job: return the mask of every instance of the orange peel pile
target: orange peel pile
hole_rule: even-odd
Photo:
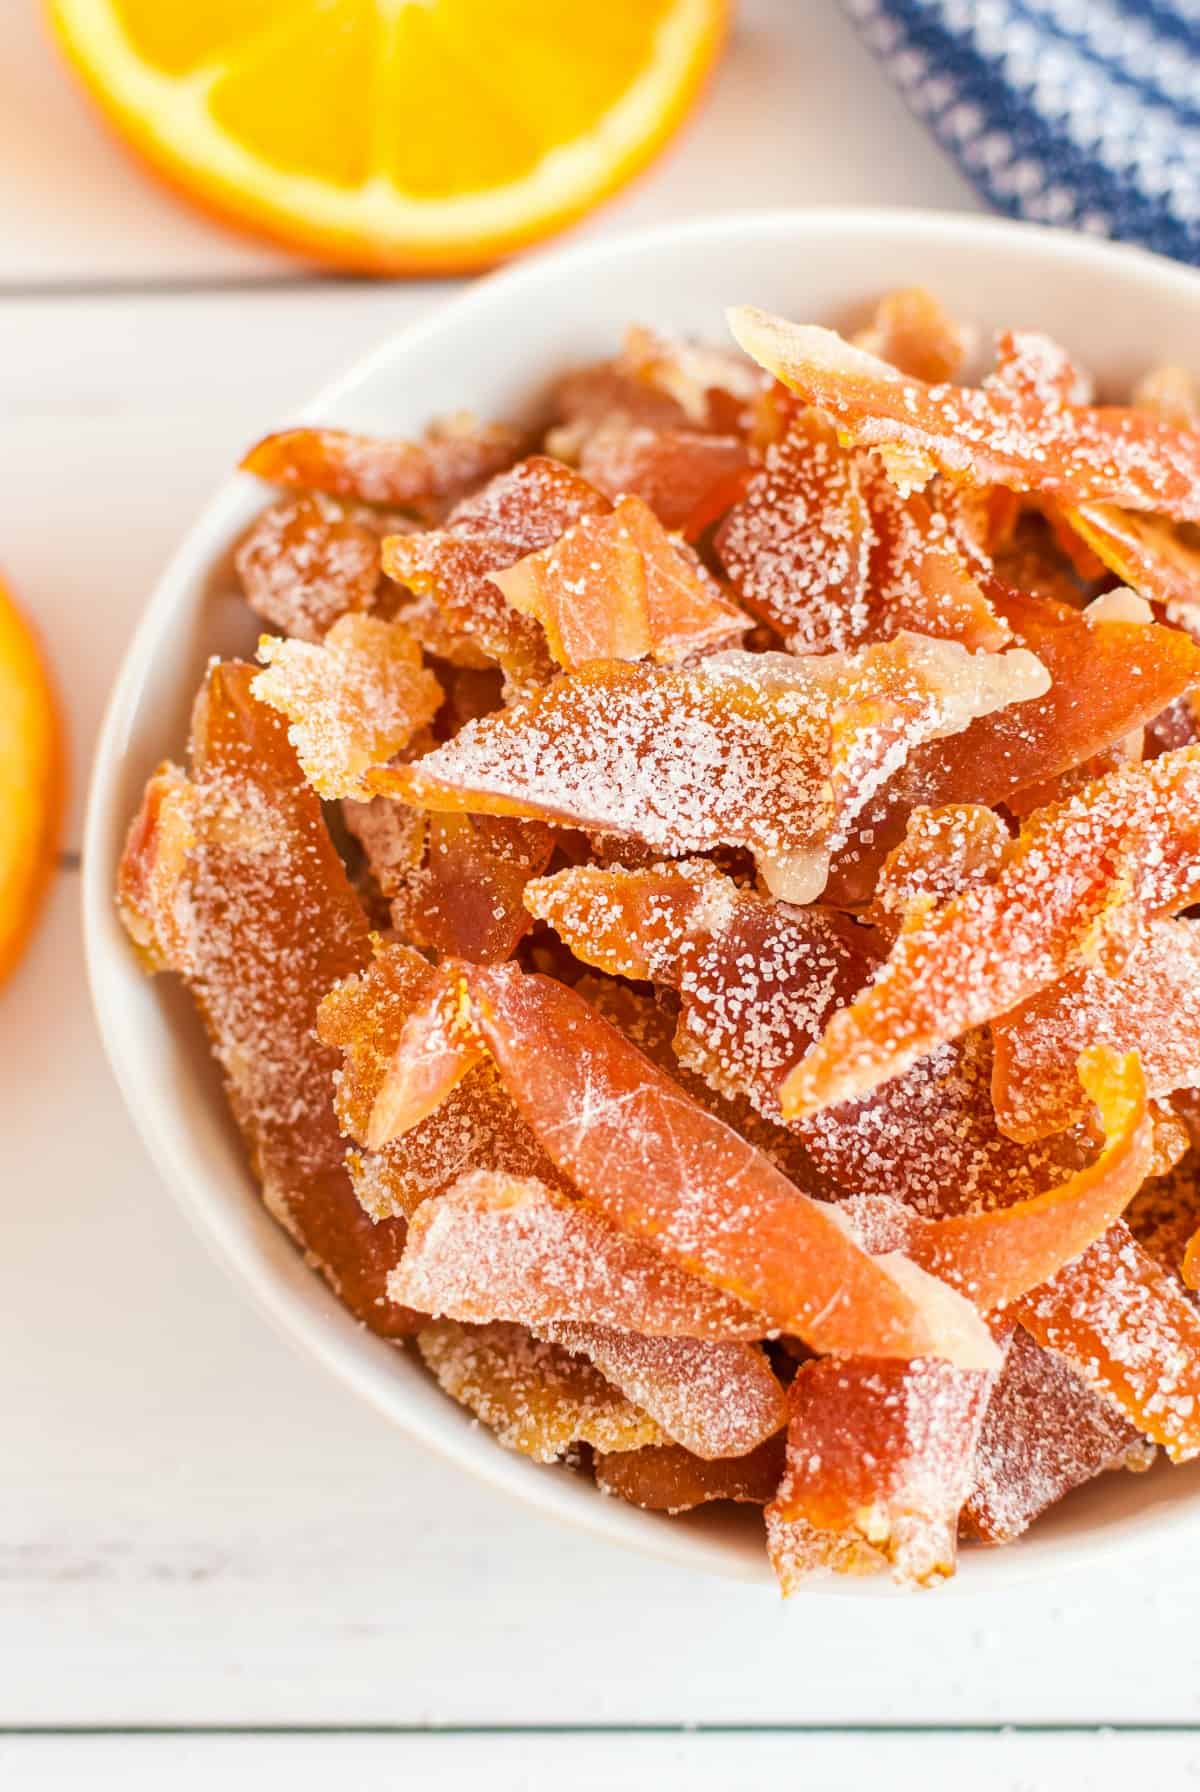
[[[734,329],[755,359],[633,328],[616,356],[561,378],[540,441],[460,419],[408,442],[309,428],[266,439],[245,464],[282,488],[238,545],[232,576],[269,627],[257,667],[214,662],[197,703],[189,763],[152,774],[119,871],[120,912],[146,970],[180,975],[200,1005],[265,1202],[357,1318],[421,1358],[438,1385],[508,1446],[663,1515],[723,1502],[759,1527],[785,1593],[827,1573],[882,1574],[919,1587],[953,1574],[960,1544],[1007,1544],[1094,1475],[1200,1456],[1200,922],[1200,592],[1191,526],[1200,514],[1200,433],[1176,378],[1149,378],[1127,408],[1094,406],[1089,377],[1046,337],[1006,332],[982,386],[960,385],[968,335],[927,293],[888,294],[855,341],[742,311]]]

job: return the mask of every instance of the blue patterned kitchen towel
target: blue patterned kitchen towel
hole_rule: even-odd
[[[1183,261],[1200,264],[1200,0],[842,0],[865,41],[881,60],[908,102],[986,198],[1011,215],[1135,242]]]

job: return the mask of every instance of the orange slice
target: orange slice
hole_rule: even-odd
[[[571,221],[642,168],[683,121],[716,57],[724,35],[729,0],[254,0],[190,0],[186,7],[155,0],[48,0],[53,25],[83,81],[116,131],[155,169],[206,209],[310,257],[364,271],[394,274],[466,270],[485,265]]]
[[[64,783],[64,752],[57,707],[41,652],[29,626],[0,584],[0,982],[14,966],[34,921],[58,845]]]

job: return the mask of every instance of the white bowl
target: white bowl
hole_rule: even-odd
[[[534,413],[550,377],[573,363],[609,354],[629,320],[724,341],[723,307],[747,301],[804,321],[854,322],[874,296],[899,284],[924,283],[983,334],[1006,324],[1042,328],[1059,338],[1117,392],[1153,363],[1194,363],[1200,331],[1200,277],[1162,259],[1077,236],[992,220],[897,211],[806,212],[721,216],[588,245],[534,260],[475,285],[422,322],[398,332],[296,414],[301,419],[405,435],[434,415],[466,406],[499,419]],[[768,1579],[759,1528],[742,1514],[663,1519],[606,1498],[578,1477],[508,1454],[443,1396],[414,1359],[364,1332],[305,1265],[260,1205],[189,1000],[172,978],[144,979],[115,916],[112,895],[115,862],[145,779],[159,758],[183,752],[190,702],[209,654],[246,652],[256,632],[243,608],[211,596],[211,571],[266,496],[255,480],[231,478],[190,532],[155,590],[124,661],[105,719],[94,766],[84,848],[85,930],[93,995],[108,1056],[151,1156],[204,1237],[287,1334],[409,1434],[504,1492],[610,1539],[701,1570],[750,1579]],[[1159,1538],[1200,1515],[1200,1463],[1190,1469],[1104,1477],[1069,1499],[1024,1539],[1002,1550],[965,1549],[956,1586],[970,1590],[997,1587],[1097,1558],[1120,1541]],[[840,1593],[877,1592],[876,1582],[828,1582]],[[263,432],[286,419],[263,417]]]

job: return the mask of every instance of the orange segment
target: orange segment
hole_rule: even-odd
[[[111,124],[150,164],[202,205],[307,255],[368,271],[398,273],[475,268],[548,234],[615,189],[649,160],[684,118],[719,51],[729,0],[256,0],[190,0],[186,8],[149,0],[48,0],[50,14],[66,50]]]
[[[299,0],[255,0],[251,16],[245,0],[208,0],[206,5],[164,6],[161,0],[113,0],[113,14],[139,57],[170,74],[186,74],[299,10]]]
[[[291,9],[296,15],[285,19],[278,30],[255,39],[210,85],[207,108],[216,127],[251,156],[280,173],[306,176],[337,188],[354,189],[370,177],[372,160],[372,121],[368,98],[383,48],[382,22],[372,0],[343,0],[333,9],[317,4]]]
[[[56,705],[45,666],[32,631],[0,583],[0,981],[14,967],[33,922],[58,844],[64,779],[64,753]]]

